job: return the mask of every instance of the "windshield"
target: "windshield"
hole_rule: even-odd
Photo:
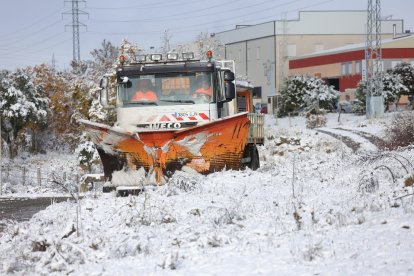
[[[125,106],[141,106],[156,105],[156,106],[184,104],[202,104],[212,102],[214,97],[212,85],[212,73],[202,72],[192,72],[188,73],[177,73],[159,74],[145,75],[122,77],[118,87],[118,105]]]

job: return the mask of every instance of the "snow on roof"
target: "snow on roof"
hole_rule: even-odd
[[[248,81],[236,80],[236,86],[246,88],[254,88],[254,86],[249,82]]]
[[[295,57],[290,58],[290,60],[297,60],[306,58],[313,57],[328,55],[346,52],[348,52],[360,50],[364,50],[366,48],[366,44],[364,41],[363,43],[359,43],[346,45],[341,47],[318,51],[307,54],[301,56]],[[381,41],[382,45],[383,45],[395,42],[395,41],[399,41],[408,39],[412,39],[414,36],[410,35],[405,35],[407,36],[392,38],[384,39]]]

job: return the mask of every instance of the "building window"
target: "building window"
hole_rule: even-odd
[[[260,49],[261,51],[260,47],[257,47],[256,50],[256,59],[259,60],[260,60]]]
[[[362,61],[356,61],[355,64],[355,73],[358,74],[362,73]]]
[[[288,55],[289,57],[293,57],[296,56],[296,44],[289,44],[287,45]]]
[[[342,75],[351,75],[352,73],[352,62],[348,62],[346,63],[342,63],[341,66],[341,71]]]

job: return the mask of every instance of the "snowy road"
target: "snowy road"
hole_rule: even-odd
[[[0,221],[5,219],[10,220],[23,221],[28,220],[36,213],[44,209],[53,203],[65,201],[69,199],[68,197],[46,197],[30,198],[24,197],[26,198],[0,198]],[[2,225],[0,222],[0,231],[3,229]]]

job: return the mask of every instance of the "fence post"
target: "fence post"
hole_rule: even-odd
[[[25,185],[26,181],[26,169],[24,165],[22,168],[22,177],[23,187]]]
[[[6,167],[6,173],[5,177],[7,182],[9,182],[10,168],[10,167],[8,164]]]
[[[63,172],[63,185],[66,181],[66,172]]]
[[[37,167],[37,174],[38,186],[41,186],[41,172],[40,167]]]

